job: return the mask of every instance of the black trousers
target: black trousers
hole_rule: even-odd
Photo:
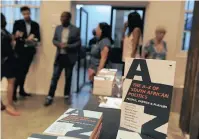
[[[74,64],[71,63],[69,59],[67,54],[59,54],[55,62],[54,67],[53,75],[51,81],[51,83],[48,96],[53,97],[54,97],[57,86],[57,83],[60,77],[61,73],[64,68],[65,71],[65,81],[64,96],[69,95],[70,95],[71,83],[72,77],[72,73],[74,65]]]
[[[35,48],[25,48],[23,52],[24,53],[20,53],[18,54],[17,63],[17,72],[16,79],[15,88],[13,96],[13,98],[15,98],[17,94],[17,88],[20,87],[20,89],[19,93],[23,93],[25,92],[24,89],[24,85],[27,73],[28,73],[30,66],[34,57],[35,52]]]

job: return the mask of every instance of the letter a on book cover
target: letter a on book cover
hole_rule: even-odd
[[[127,59],[125,63],[125,80],[123,84],[123,100],[121,114],[121,121],[120,126],[130,130],[150,137],[154,139],[166,139],[167,135],[168,123],[171,103],[175,72],[175,67],[176,63],[174,61],[154,60],[150,59],[146,60],[142,59]]]

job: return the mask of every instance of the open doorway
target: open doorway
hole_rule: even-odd
[[[121,39],[122,35],[121,35],[124,24],[127,20],[128,18],[128,14],[135,11],[139,13],[142,19],[144,20],[145,14],[145,8],[141,7],[116,7],[109,5],[87,5],[77,4],[76,7],[75,23],[77,27],[80,27],[81,25],[81,38],[84,45],[83,46],[88,47],[88,43],[91,38],[93,37],[92,32],[93,28],[94,30],[100,22],[105,22],[112,26],[112,37],[115,42],[113,46],[116,47],[121,47],[119,41],[120,43]],[[84,28],[86,27],[86,15],[87,13],[88,19],[88,28]],[[83,10],[86,14],[82,14],[81,10]],[[87,46],[85,46],[86,43]],[[87,34],[87,39],[86,37]]]
[[[87,43],[87,48],[89,40],[93,38],[92,31],[92,30],[96,28],[100,22],[105,22],[109,24],[111,23],[111,6],[107,5],[76,5],[76,14],[75,23],[77,27],[81,27],[79,26],[84,25],[81,28],[81,37],[83,44]],[[85,21],[85,15],[81,14],[81,10],[88,13],[88,27],[86,31],[85,26],[86,28]],[[87,39],[85,36],[84,32],[87,32]],[[82,19],[84,20],[81,20]]]
[[[112,46],[111,55],[117,55],[117,58],[113,57],[114,61],[114,62],[111,63],[120,64],[119,67],[115,67],[120,70],[123,70],[122,65],[123,67],[122,60],[122,45],[121,47],[122,36],[124,24],[127,20],[128,18],[128,14],[135,11],[139,13],[142,19],[144,20],[145,14],[145,8],[141,7],[116,7],[109,5],[98,5],[78,4],[74,4],[76,5],[72,7],[75,8],[75,18],[74,22],[76,26],[80,28],[81,35],[82,47],[86,50],[87,54],[85,58],[82,59],[79,57],[77,65],[77,83],[76,81],[77,87],[77,92],[81,89],[84,84],[88,81],[87,77],[87,69],[89,62],[89,53],[91,46],[89,46],[89,40],[90,40],[94,37],[92,33],[93,29],[97,27],[100,22],[105,22],[109,24],[111,26],[112,30],[112,37],[114,41],[114,43]]]

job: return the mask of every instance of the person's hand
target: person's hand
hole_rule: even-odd
[[[27,39],[29,41],[33,41],[35,36],[34,34],[30,34]]]
[[[11,44],[14,48],[16,44],[16,41],[13,39],[12,38]]]
[[[19,38],[21,36],[21,32],[20,31],[16,31],[15,36],[15,38]]]
[[[60,48],[64,48],[65,47],[65,43],[60,43],[59,46]]]
[[[92,81],[94,80],[94,76],[96,75],[94,70],[90,68],[89,67],[88,72],[89,80]]]

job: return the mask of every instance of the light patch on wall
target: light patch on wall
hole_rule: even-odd
[[[84,6],[82,5],[76,5],[76,9],[78,9],[78,10]]]
[[[96,11],[99,12],[109,13],[110,9],[110,7],[108,6],[96,6]]]

